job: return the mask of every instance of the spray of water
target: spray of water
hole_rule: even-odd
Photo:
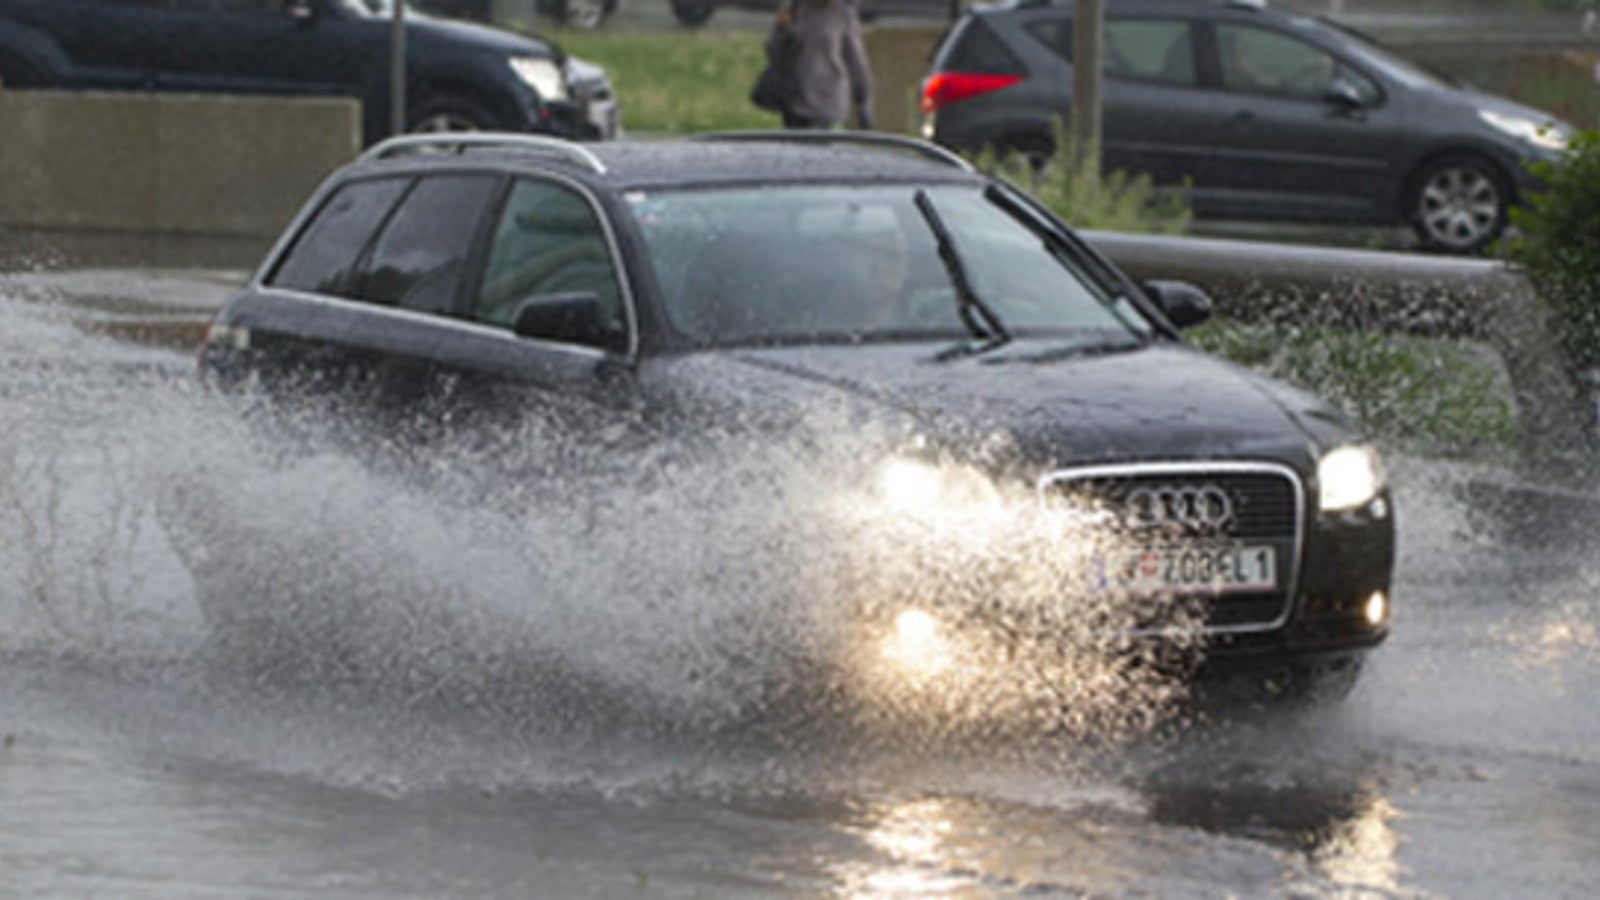
[[[6,653],[204,666],[205,677],[286,690],[340,691],[370,708],[497,722],[521,737],[626,734],[716,746],[758,741],[768,752],[845,754],[980,752],[1119,741],[1149,731],[1181,697],[1180,683],[1136,642],[1117,637],[1153,612],[1084,576],[1109,549],[1084,522],[1046,513],[1031,493],[991,485],[926,512],[896,506],[880,484],[884,462],[909,455],[902,436],[832,421],[833,411],[817,411],[798,440],[756,439],[741,429],[643,442],[625,426],[572,428],[567,417],[537,417],[415,444],[257,398],[213,395],[196,381],[191,359],[86,335],[46,310],[5,304],[4,351],[16,374],[0,401],[0,553],[9,578],[0,597]],[[1180,612],[1167,624],[1179,645],[1187,629]],[[948,463],[943,475],[971,476]]]

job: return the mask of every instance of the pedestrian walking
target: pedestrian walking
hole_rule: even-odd
[[[873,129],[872,82],[856,0],[795,0],[779,9],[776,26],[768,40],[769,59],[783,40],[792,40],[798,45],[793,57],[795,85],[790,100],[781,111],[785,127],[800,129],[837,129],[845,127],[853,110],[858,128]]]

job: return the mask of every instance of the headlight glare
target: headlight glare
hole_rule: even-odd
[[[1346,445],[1328,452],[1320,460],[1317,471],[1319,487],[1319,509],[1323,512],[1334,512],[1355,509],[1376,499],[1385,486],[1386,476],[1380,459],[1375,449],[1367,445]]]
[[[536,90],[542,100],[547,101],[568,99],[569,95],[568,89],[562,68],[553,60],[539,57],[512,57],[509,61],[511,68],[520,79]]]
[[[1568,136],[1563,128],[1550,121],[1542,122],[1526,117],[1505,114],[1489,110],[1480,110],[1479,115],[1482,120],[1498,131],[1543,149],[1559,152],[1567,150],[1568,145]]]

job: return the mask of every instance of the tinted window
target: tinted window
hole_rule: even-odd
[[[418,311],[437,313],[452,310],[475,233],[498,179],[490,175],[451,175],[422,178],[406,196],[384,229],[350,293],[354,298]]]
[[[1275,31],[1245,26],[1219,25],[1216,30],[1223,86],[1231,90],[1278,94],[1314,99],[1322,98],[1337,78],[1344,78],[1354,83],[1365,100],[1377,97],[1378,88],[1367,79],[1340,64],[1334,56],[1318,47]]]
[[[1104,69],[1108,76],[1185,85],[1194,85],[1197,79],[1189,25],[1181,21],[1145,20],[1113,20],[1105,24],[1105,54]]]
[[[536,296],[572,292],[592,292],[600,296],[606,318],[622,333],[621,295],[617,275],[600,222],[584,197],[564,187],[536,180],[519,180],[513,187],[496,226],[490,253],[472,308],[473,317],[482,322],[510,327],[524,301]]]
[[[1023,69],[1015,58],[979,19],[971,19],[944,63],[944,68],[949,71],[995,74],[1022,74]]]
[[[1062,58],[1070,61],[1072,54],[1072,29],[1070,19],[1047,19],[1026,25],[1025,30],[1038,41]]]
[[[340,189],[323,205],[296,239],[288,254],[268,283],[276,287],[320,293],[346,295],[350,289],[354,270],[365,250],[400,196],[409,185],[409,179],[380,179],[354,182]]]
[[[1193,85],[1197,79],[1189,25],[1182,21],[1136,20],[1106,20],[1103,71],[1110,77]],[[1026,29],[1032,36],[1061,57],[1070,61],[1073,50],[1073,31],[1069,19],[1051,19],[1030,24]]]

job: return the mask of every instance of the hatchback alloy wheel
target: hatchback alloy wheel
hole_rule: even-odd
[[[1506,194],[1498,177],[1481,162],[1468,159],[1454,159],[1435,164],[1424,174],[1418,191],[1414,213],[1420,237],[1430,246],[1455,252],[1471,252],[1480,249],[1498,236],[1506,221]]]

